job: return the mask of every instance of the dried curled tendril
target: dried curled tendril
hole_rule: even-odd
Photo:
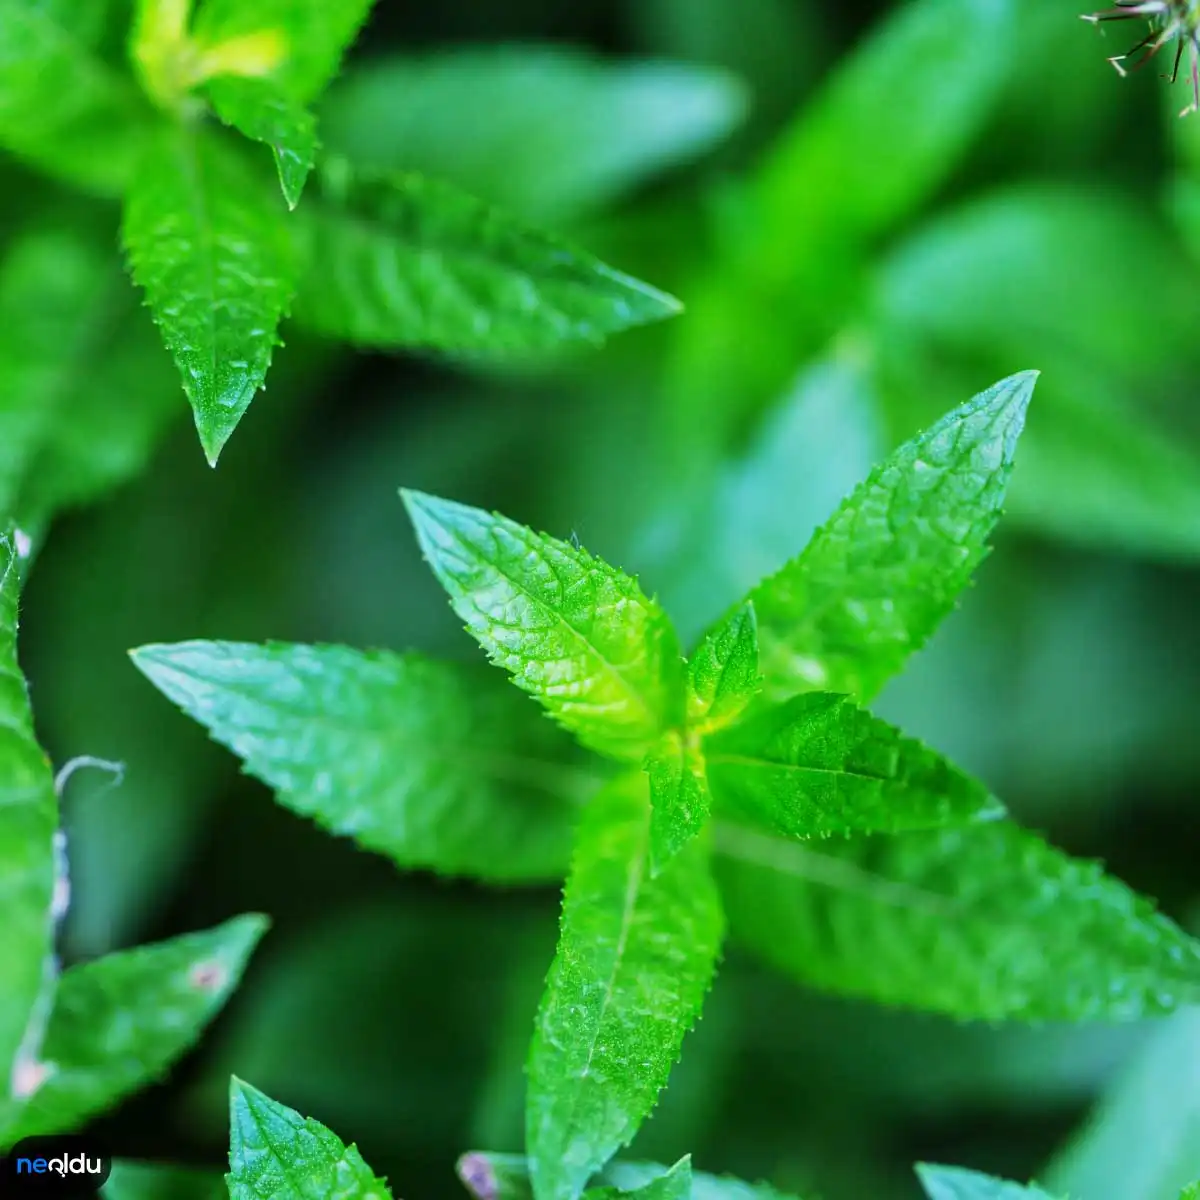
[[[1185,50],[1188,54],[1193,97],[1191,103],[1180,113],[1181,117],[1200,110],[1200,0],[1117,0],[1114,7],[1082,17],[1095,24],[1108,21],[1144,18],[1150,22],[1150,32],[1139,42],[1123,53],[1109,58],[1109,62],[1123,76],[1142,67],[1173,41],[1177,43],[1171,81],[1176,82]],[[1125,63],[1136,55],[1140,55],[1128,69]]]

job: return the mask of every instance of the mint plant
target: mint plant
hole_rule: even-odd
[[[504,1191],[510,1161],[472,1155],[461,1169],[478,1196],[576,1200],[599,1182],[654,1106],[711,986],[726,934],[784,973],[823,990],[970,1020],[1127,1020],[1168,1011],[1200,998],[1200,944],[1094,863],[1072,860],[1014,822],[984,784],[862,707],[930,636],[983,558],[1000,511],[1037,373],[1025,372],[997,383],[894,452],[846,499],[805,549],[720,619],[686,660],[668,616],[634,579],[573,543],[535,532],[508,518],[415,491],[402,494],[423,552],[467,630],[560,729],[597,756],[588,766],[553,729],[464,670],[418,657],[327,646],[195,642],[141,647],[132,657],[149,679],[274,789],[280,803],[404,866],[513,884],[566,872],[559,943],[535,1022],[527,1069],[525,1180]],[[922,1176],[930,1197],[1033,1194],[978,1176],[927,1167]]]
[[[363,169],[337,154],[323,157],[312,106],[332,80],[371,9],[371,0],[269,0],[249,6],[209,0],[138,0],[123,68],[105,58],[99,46],[105,22],[98,6],[8,0],[0,11],[0,147],[94,195],[122,200],[121,234],[129,266],[178,369],[206,456],[213,463],[266,378],[285,316],[328,337],[363,347],[412,347],[482,359],[513,361],[573,344],[597,343],[610,333],[677,313],[675,300],[443,182],[410,172]],[[248,141],[270,148],[279,180],[272,186]],[[295,212],[305,191],[318,193]]]

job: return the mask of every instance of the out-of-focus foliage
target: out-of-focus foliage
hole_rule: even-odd
[[[196,453],[177,371],[119,264],[117,208],[154,128],[124,47],[133,4],[0,1],[0,514],[34,537],[20,631],[37,732],[55,765],[84,753],[126,763],[121,785],[81,770],[61,798],[74,892],[60,946],[67,964],[266,910],[278,926],[198,1053],[95,1127],[124,1159],[105,1192],[114,1199],[222,1195],[231,1072],[328,1125],[403,1196],[449,1194],[451,1163],[466,1145],[521,1149],[524,1054],[556,934],[557,888],[490,890],[395,869],[274,806],[267,789],[156,695],[128,662],[128,647],[196,639],[387,646],[386,655],[470,661],[473,651],[405,528],[396,487],[456,498],[602,549],[675,617],[684,648],[794,555],[876,462],[990,381],[1030,367],[1041,372],[992,553],[956,610],[872,709],[984,781],[1020,821],[1128,883],[1196,932],[1200,692],[1200,338],[1200,118],[1177,119],[1186,96],[1147,70],[1123,81],[1103,61],[1141,37],[1139,22],[1088,28],[1074,0],[919,0],[821,5],[809,0],[605,0],[379,5],[314,112],[323,149],[385,171],[428,172],[571,240],[681,299],[683,315],[579,356],[527,365],[351,351],[284,318],[266,390],[211,472]],[[962,1164],[976,1179],[942,1172],[945,1196],[1038,1195],[1013,1179],[1074,1200],[1173,1200],[1200,1175],[1193,1011],[1121,1026],[976,1026],[817,995],[802,980],[839,967],[820,885],[804,882],[811,922],[788,948],[800,969],[771,972],[745,951],[765,913],[734,911],[718,985],[630,1159],[672,1163],[695,1154],[694,1197],[724,1170],[795,1197],[917,1200],[914,1161]],[[901,948],[872,882],[848,920],[882,938],[871,988],[893,996],[965,945],[938,940],[902,969],[884,969]],[[313,232],[332,216],[313,176],[289,215],[266,146],[238,147],[274,217]],[[281,88],[295,106],[323,86],[347,39],[335,31]],[[365,265],[397,261],[397,227],[374,224]],[[1045,914],[1032,887],[1027,935],[1049,914],[1066,930],[1057,957],[1074,952],[1070,906]],[[370,765],[402,795],[385,730]],[[255,748],[263,778],[280,765],[269,725]],[[745,858],[717,853],[727,905]],[[1019,976],[1008,972],[988,995],[1020,1008]],[[220,4],[210,28],[248,34],[233,5]],[[939,895],[958,888],[953,853],[936,866]],[[320,271],[307,282],[309,313],[330,300]],[[821,871],[862,871],[821,844]],[[469,741],[450,764],[461,781],[476,767]],[[598,1184],[630,1190],[653,1177],[612,1175]],[[999,936],[977,891],[980,937]],[[64,13],[79,22],[70,41],[53,34]],[[355,5],[296,4],[317,17]],[[319,798],[294,780],[294,808]],[[236,100],[211,98],[236,127]],[[192,1163],[184,1177],[149,1164]]]

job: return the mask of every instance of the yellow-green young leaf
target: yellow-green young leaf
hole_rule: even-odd
[[[603,1186],[589,1189],[585,1194],[585,1200],[617,1200],[621,1197],[629,1197],[638,1200],[693,1200],[693,1176],[689,1155],[679,1161],[666,1172],[639,1186],[626,1190],[613,1186]]]
[[[480,679],[470,670],[420,657],[332,646],[189,642],[145,647],[133,652],[134,662],[160,690],[244,760],[247,771],[276,790],[279,803],[390,858],[400,866],[504,882],[558,880],[570,855],[572,804],[590,778],[569,765],[570,742],[498,676]]]
[[[5,0],[0,6],[0,145],[51,174],[104,195],[116,195],[126,186],[147,130],[149,112],[132,85],[94,52],[93,45],[102,27],[91,18],[99,0]]]
[[[135,279],[145,291],[151,310],[180,371],[206,456],[212,465],[265,378],[277,339],[277,327],[291,299],[297,273],[286,213],[224,143],[205,131],[183,126],[163,131],[143,160],[126,200],[122,232]]]
[[[462,1156],[457,1165],[458,1176],[475,1200],[533,1200],[528,1161],[524,1156],[473,1151]],[[750,1184],[734,1178],[690,1171],[691,1183],[690,1200],[794,1200],[766,1184]],[[668,1174],[668,1169],[657,1163],[617,1160],[606,1165],[597,1176],[597,1182],[628,1194],[651,1185]],[[679,1163],[673,1171],[681,1171]]]
[[[1061,1197],[1054,1196],[1034,1185],[1027,1186],[999,1179],[969,1169],[928,1164],[918,1164],[916,1171],[929,1200],[1065,1200]]]
[[[663,744],[648,760],[646,765],[651,797],[651,862],[654,875],[685,845],[701,831],[708,817],[711,804],[702,758],[686,737],[673,732],[663,739]]]
[[[951,413],[890,456],[843,503],[800,555],[751,591],[758,619],[760,663],[768,696],[779,699],[804,690],[843,692],[868,700],[932,634],[987,553],[987,539],[998,518],[1037,372],[1027,371],[1003,380]]]
[[[1110,1082],[1097,1104],[1044,1173],[1046,1184],[1071,1197],[1118,1197],[1122,1200],[1163,1200],[1174,1195],[1200,1169],[1200,1078],[1194,1066],[1200,1061],[1200,1008],[1192,1006],[1157,1024]]]
[[[987,118],[1005,80],[1014,55],[1014,16],[1010,0],[916,0],[896,10],[828,81],[770,153],[757,180],[760,217],[753,230],[757,264],[774,275],[795,274],[797,262],[813,262],[832,247],[847,247],[893,227],[930,195],[958,163]]]
[[[526,44],[450,46],[431,54],[370,60],[351,67],[330,91],[320,107],[322,134],[331,149],[366,168],[416,170],[454,183],[530,219],[561,221],[605,204],[660,171],[694,158],[731,132],[746,110],[745,90],[734,76],[715,68],[687,63],[601,58],[572,47]]]
[[[258,0],[252,5],[240,0],[204,0],[194,23],[194,38],[205,48],[271,31],[278,37],[279,60],[270,74],[297,102],[308,103],[320,94],[337,73],[344,53],[351,46],[369,14],[375,0]]]
[[[72,1130],[144,1085],[155,1082],[194,1043],[237,986],[247,961],[268,925],[266,917],[246,914],[214,929],[116,953],[67,970],[61,978],[40,1058],[42,1080],[0,1138],[9,1145],[27,1136]]]
[[[14,531],[0,531],[0,914],[0,961],[3,965],[3,987],[0,991],[0,1149],[11,1108],[38,1082],[38,1054],[54,977],[53,936],[57,876],[55,843],[58,827],[57,803],[49,763],[35,740],[26,684],[17,662],[17,613],[23,536]]]
[[[108,1181],[100,1192],[101,1200],[227,1200],[228,1194],[221,1175],[131,1160],[115,1160]]]
[[[570,343],[598,344],[615,331],[676,315],[681,309],[676,300],[609,267],[552,236],[533,229],[448,184],[414,174],[353,174],[344,163],[330,162],[318,175],[319,198],[302,209],[309,256],[304,280],[296,301],[296,319],[327,335],[366,346],[425,348],[479,357],[506,358],[539,353]]]
[[[762,712],[706,740],[704,750],[709,782],[718,806],[774,832],[798,839],[869,833],[896,833],[1001,817],[1005,809],[983,786],[932,750],[839,695],[808,693]]]
[[[761,688],[762,682],[758,670],[758,641],[756,615],[752,602],[746,602],[704,637],[688,661],[689,695],[687,717],[689,727],[699,733],[713,732],[735,721]]]
[[[718,826],[716,868],[732,936],[781,971],[817,989],[970,1020],[1132,1020],[1200,1001],[1200,944],[1095,863],[1070,858],[1006,820],[935,831],[827,842],[814,850],[736,826]]]
[[[266,144],[273,152],[284,196],[289,207],[294,209],[298,203],[307,177],[314,164],[317,145],[315,120],[309,111],[294,101],[270,79],[225,76],[211,80],[205,91],[220,119],[254,141]]]
[[[655,878],[650,876],[649,809],[645,779],[635,775],[613,782],[590,803],[581,822],[574,862],[566,885],[559,943],[536,1021],[528,1068],[526,1139],[535,1200],[577,1200],[592,1175],[631,1139],[650,1111],[678,1056],[684,1035],[696,1019],[714,973],[722,932],[722,914],[704,843],[696,839]]]
[[[635,580],[580,548],[533,531],[502,516],[414,491],[403,491],[403,497],[425,557],[449,595],[456,612],[496,664],[512,672],[516,684],[539,700],[556,720],[592,749],[619,759],[639,760],[655,746],[661,733],[678,724],[683,710],[683,666],[672,624],[657,604],[643,595]]]
[[[306,1118],[234,1077],[230,1085],[230,1172],[226,1177],[230,1200],[392,1200],[385,1182],[371,1171],[354,1145],[347,1146],[332,1132],[314,1119]]]
[[[178,383],[159,339],[113,255],[110,230],[99,228],[82,212],[72,207],[40,219],[13,239],[0,266],[0,512],[13,513],[21,523],[42,523],[63,505],[90,498],[140,467],[178,404]]]

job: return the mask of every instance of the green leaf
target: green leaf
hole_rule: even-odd
[[[230,1172],[226,1178],[231,1200],[392,1200],[385,1182],[374,1175],[354,1145],[346,1146],[336,1135],[316,1121],[278,1103],[235,1077],[230,1081]]]
[[[143,161],[126,200],[123,234],[135,279],[146,292],[149,305],[180,370],[206,456],[212,465],[264,380],[277,339],[277,327],[291,299],[297,273],[286,218],[225,146],[202,130],[181,127],[163,132]]]
[[[900,448],[875,470],[843,503],[800,555],[751,591],[758,619],[761,664],[767,696],[779,699],[805,689],[844,692],[868,700],[932,634],[987,553],[987,539],[999,515],[1037,372],[1023,372],[994,385]]]
[[[449,595],[456,612],[496,664],[512,672],[516,684],[539,700],[556,720],[592,749],[617,758],[637,760],[654,747],[660,734],[677,723],[683,707],[682,662],[671,623],[656,603],[643,595],[634,579],[574,546],[533,531],[502,516],[414,491],[403,491],[403,497],[425,557]]]
[[[718,826],[716,868],[732,936],[779,970],[812,987],[892,1005],[978,1020],[1132,1020],[1200,1001],[1200,946],[1144,899],[1088,861],[1072,859],[1010,822],[996,821],[937,831],[826,842],[817,851],[732,825]]]
[[[389,857],[400,866],[504,882],[558,880],[571,853],[571,801],[585,796],[590,777],[565,762],[566,739],[499,678],[477,679],[474,672],[418,656],[359,651],[337,646],[189,642],[145,647],[133,652],[134,663],[160,690],[244,760],[248,772],[276,790],[280,804]]]
[[[702,757],[687,738],[672,733],[646,763],[651,801],[651,867],[655,875],[702,829],[708,817],[711,803]]]
[[[585,1200],[616,1200],[620,1197],[635,1197],[639,1200],[691,1200],[693,1193],[693,1179],[690,1155],[679,1161],[666,1172],[644,1184],[628,1190],[605,1186],[589,1189],[585,1194]]]
[[[566,885],[560,939],[537,1018],[528,1067],[526,1139],[536,1200],[576,1200],[593,1174],[632,1137],[652,1106],[678,1056],[684,1035],[696,1018],[713,977],[722,931],[721,906],[709,872],[706,847],[696,839],[654,879],[649,872],[649,813],[644,779],[634,776],[614,782],[590,803],[581,822],[574,863]]]
[[[443,178],[531,219],[559,221],[608,203],[652,175],[701,154],[730,133],[746,110],[744,89],[726,72],[681,63],[608,61],[571,48],[545,45],[451,47],[420,58],[390,58],[353,67],[331,90],[320,109],[323,136],[332,150],[363,166],[381,170],[409,169]]]
[[[3,1140],[9,1144],[31,1135],[72,1130],[144,1085],[156,1081],[194,1043],[237,986],[247,961],[268,925],[266,917],[247,914],[208,931],[181,936],[165,942],[118,952],[67,970],[61,978],[41,1055],[50,1072],[5,1131]]]
[[[320,94],[337,73],[344,54],[354,41],[371,10],[374,0],[258,0],[251,6],[241,0],[206,0],[197,15],[194,27],[195,38],[203,47],[273,30],[281,36],[283,55],[273,74],[273,78],[299,103],[307,103]]]
[[[469,1192],[478,1200],[533,1200],[528,1160],[522,1155],[473,1151],[460,1157],[457,1166],[457,1173]],[[767,1184],[749,1184],[733,1178],[691,1171],[691,1200],[791,1200]],[[619,1189],[625,1194],[647,1187],[667,1175],[667,1168],[655,1163],[616,1160],[606,1165],[597,1176],[597,1182]]]
[[[103,61],[93,47],[100,30],[91,16],[98,3],[82,5],[73,0],[6,0],[0,7],[0,145],[55,176],[105,195],[118,195],[129,179],[146,132],[148,113],[130,82]]]
[[[813,692],[763,711],[705,741],[708,780],[719,805],[784,836],[800,839],[871,833],[895,833],[1000,817],[1005,811],[989,790],[917,740],[903,736],[899,730],[858,707],[845,696]]]
[[[919,1163],[916,1169],[929,1200],[1062,1200],[1033,1185],[1026,1186],[1002,1180],[969,1169]]]
[[[1200,1170],[1200,1081],[1193,1065],[1200,1060],[1200,1009],[1193,1008],[1177,1013],[1151,1030],[1147,1039],[1123,1065],[1092,1112],[1045,1173],[1047,1183],[1062,1192],[1084,1198],[1112,1196],[1127,1200],[1161,1200],[1172,1196]]]
[[[220,119],[254,141],[268,145],[273,152],[283,193],[289,208],[294,209],[298,203],[308,175],[314,165],[317,146],[315,121],[311,114],[268,79],[225,76],[211,80],[204,90]]]
[[[109,1179],[100,1193],[102,1200],[227,1200],[228,1194],[221,1177],[210,1173],[129,1160],[115,1160]]]
[[[932,194],[961,159],[991,112],[1014,58],[1013,11],[1009,0],[917,0],[893,12],[833,75],[772,150],[758,176],[759,210],[753,233],[757,263],[774,275],[797,273],[797,264],[878,235],[897,224]]]
[[[681,309],[676,300],[611,268],[550,235],[534,230],[450,185],[415,174],[352,174],[345,164],[334,161],[319,173],[322,204],[305,205],[304,219],[310,245],[307,272],[296,302],[296,319],[329,336],[379,348],[410,347],[503,358],[541,352],[569,343],[598,344],[615,331],[676,315]]]
[[[735,721],[761,688],[762,682],[758,672],[758,641],[756,615],[753,604],[747,601],[704,637],[689,661],[689,699],[687,716],[689,727],[699,733],[710,733]]]
[[[0,536],[0,913],[0,963],[4,963],[4,983],[0,1001],[0,1146],[9,1108],[38,1082],[39,1049],[56,974],[53,941],[58,896],[55,840],[58,834],[58,807],[48,760],[35,739],[27,687],[17,660],[18,600],[23,546],[15,532],[1,531]]]
[[[96,228],[86,214],[72,207],[37,221],[11,241],[0,268],[0,512],[13,512],[21,523],[40,524],[65,504],[87,500],[140,468],[177,405],[177,384],[167,356],[112,254],[110,232]]]

